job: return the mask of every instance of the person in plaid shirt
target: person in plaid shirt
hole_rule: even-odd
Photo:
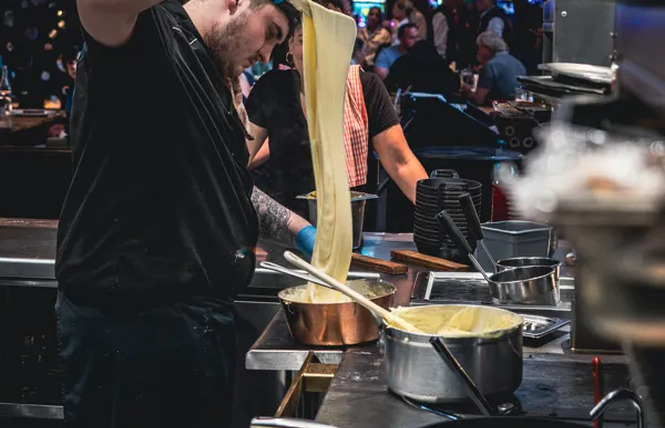
[[[289,52],[287,56],[295,68],[288,70],[273,70],[259,79],[247,100],[246,106],[250,121],[253,140],[248,142],[250,154],[250,168],[257,171],[255,177],[258,186],[281,204],[302,215],[307,216],[307,205],[295,199],[296,195],[307,193],[315,188],[309,147],[302,80],[302,27],[295,21],[293,33],[289,40]],[[348,73],[344,117],[344,136],[349,184],[352,189],[363,190],[376,183],[376,177],[372,178],[373,183],[368,183],[369,142],[378,156],[384,168],[408,198],[414,203],[416,182],[427,177],[426,172],[409,147],[388,94],[380,79],[372,73],[366,73],[358,66],[351,66]],[[330,8],[335,9],[334,1]]]

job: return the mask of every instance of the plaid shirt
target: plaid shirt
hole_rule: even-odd
[[[346,155],[346,162],[349,184],[350,188],[363,185],[367,182],[367,161],[369,140],[368,117],[360,76],[361,66],[354,65],[349,68],[344,108],[344,139]]]

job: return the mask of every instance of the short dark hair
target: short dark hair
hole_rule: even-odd
[[[409,28],[413,28],[418,29],[417,25],[414,23],[407,23],[405,24],[404,24],[398,28],[398,38],[400,39],[404,37],[405,35],[405,31]]]

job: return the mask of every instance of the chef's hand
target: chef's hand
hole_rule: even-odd
[[[301,229],[298,233],[296,237],[296,245],[299,250],[304,254],[311,258],[313,251],[316,238],[316,233],[317,231],[315,227],[311,225],[307,225]]]

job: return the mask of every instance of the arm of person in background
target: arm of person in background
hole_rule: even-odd
[[[375,66],[373,70],[374,73],[383,80],[387,77],[390,67],[389,60],[384,48],[377,56],[375,62]]]
[[[264,144],[268,138],[268,134],[266,129],[250,121],[250,134],[255,138],[252,140],[246,140],[247,145],[249,153],[249,161],[248,165],[250,169],[255,168],[259,165],[267,160],[267,158],[261,162],[255,165],[255,158],[262,148],[268,144]]]
[[[472,93],[468,90],[468,97],[473,103],[477,105],[481,105],[485,104],[488,95],[492,87],[496,77],[495,69],[490,64],[486,64],[480,71],[478,81],[475,92]]]
[[[447,48],[448,31],[449,32],[447,20],[443,13],[437,13],[432,17],[433,35],[434,44],[438,54],[445,57]]]
[[[252,170],[255,169],[267,161],[270,157],[270,151],[269,144],[264,144],[254,156],[249,165],[248,169]]]
[[[260,233],[262,237],[274,240],[287,245],[295,245],[302,252],[308,256],[311,256],[314,246],[316,234],[316,228],[304,219],[280,204],[256,187],[254,187],[251,197],[252,202],[258,214]]]
[[[376,135],[372,139],[372,143],[374,150],[378,153],[382,166],[409,200],[415,204],[416,196],[416,185],[419,180],[428,178],[426,171],[411,150],[407,142],[403,132],[402,128],[399,124],[391,127]]]
[[[86,32],[101,44],[112,47],[120,46],[129,40],[133,31],[139,13],[161,2],[163,0],[77,0],[77,7],[81,23]]]

